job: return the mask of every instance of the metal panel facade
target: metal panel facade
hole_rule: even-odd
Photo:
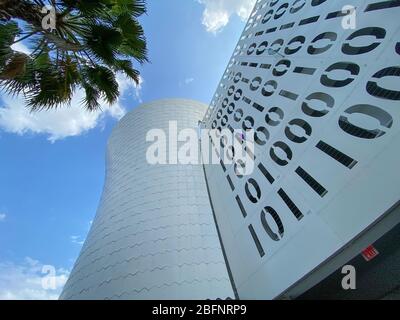
[[[251,128],[256,131],[255,170],[251,175],[243,177],[235,173],[235,165],[206,166],[206,174],[222,240],[240,298],[275,298],[346,245],[385,215],[400,200],[400,63],[400,1],[359,0],[295,0],[291,1],[259,0],[241,37],[205,118],[206,127],[220,130],[229,127],[233,129]],[[354,11],[341,11],[347,5],[355,6],[355,15],[345,15]]]
[[[202,165],[149,165],[146,160],[146,150],[151,143],[146,142],[146,133],[152,129],[163,129],[168,135],[169,121],[177,121],[178,129],[195,128],[204,115],[207,107],[200,103],[187,100],[162,100],[140,106],[125,116],[114,130],[108,144],[105,186],[97,214],[79,257],[61,296],[62,299],[209,299],[234,297],[227,272],[214,221],[205,184]]]

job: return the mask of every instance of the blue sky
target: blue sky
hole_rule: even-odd
[[[143,102],[161,98],[183,97],[209,103],[241,33],[254,0],[148,0],[148,14],[140,19],[147,37],[151,63],[138,68],[142,74],[142,83],[137,88],[121,77],[119,81],[123,94],[119,102],[111,107],[104,107],[102,112],[88,114],[79,107],[79,92],[70,107],[54,112],[30,114],[24,107],[22,99],[0,96],[0,298],[39,299],[56,298],[78,254],[96,212],[104,181],[104,162],[106,141],[119,118]],[[41,270],[43,265],[53,265],[57,271],[57,290],[44,290],[41,285]],[[22,43],[17,49],[26,50]]]

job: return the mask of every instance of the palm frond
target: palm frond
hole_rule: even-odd
[[[84,75],[90,84],[97,89],[106,100],[109,104],[115,103],[118,98],[119,94],[119,87],[114,74],[111,70],[105,67],[98,65],[94,67],[84,67]]]
[[[0,5],[0,10],[7,15],[7,22],[0,21],[0,88],[13,95],[23,94],[29,107],[33,110],[56,108],[62,105],[69,104],[75,91],[80,87],[86,93],[82,103],[87,110],[95,110],[99,108],[101,98],[110,104],[116,102],[120,94],[115,74],[121,72],[136,83],[140,80],[139,71],[135,69],[134,62],[142,63],[147,62],[147,46],[144,31],[137,19],[146,12],[146,2],[141,0],[4,0],[7,6]],[[56,7],[56,29],[52,31],[41,29],[41,8],[48,3]],[[11,47],[17,39],[27,44],[32,52],[28,55],[14,51]]]

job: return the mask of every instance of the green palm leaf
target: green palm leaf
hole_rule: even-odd
[[[115,73],[122,72],[133,81],[139,84],[140,74],[134,66],[134,62],[142,63],[147,62],[147,46],[143,29],[136,19],[146,12],[146,2],[141,0],[50,0],[0,0],[0,88],[12,95],[21,94],[25,96],[27,106],[34,110],[57,108],[65,104],[69,104],[76,90],[80,88],[86,93],[82,103],[87,110],[97,110],[102,99],[111,104],[116,102],[120,94]],[[42,30],[41,22],[43,15],[41,11],[42,5],[56,4],[56,30]],[[31,51],[30,56],[13,50],[11,46],[17,41],[24,40],[24,44],[28,44]]]

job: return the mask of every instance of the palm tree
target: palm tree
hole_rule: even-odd
[[[85,93],[83,104],[89,111],[99,109],[101,98],[110,104],[115,102],[119,96],[118,84],[116,80],[116,73],[121,72],[134,81],[139,84],[139,73],[133,66],[134,61],[141,64],[147,61],[146,41],[143,30],[137,18],[146,12],[145,0],[0,0],[0,87],[10,94],[23,94],[29,107],[33,110],[57,108],[63,104],[69,104],[76,89],[81,88]],[[28,41],[32,53],[28,54],[14,50],[12,46],[21,41]],[[49,29],[46,23],[52,16],[55,29]],[[53,12],[42,9],[49,5],[55,8]]]

